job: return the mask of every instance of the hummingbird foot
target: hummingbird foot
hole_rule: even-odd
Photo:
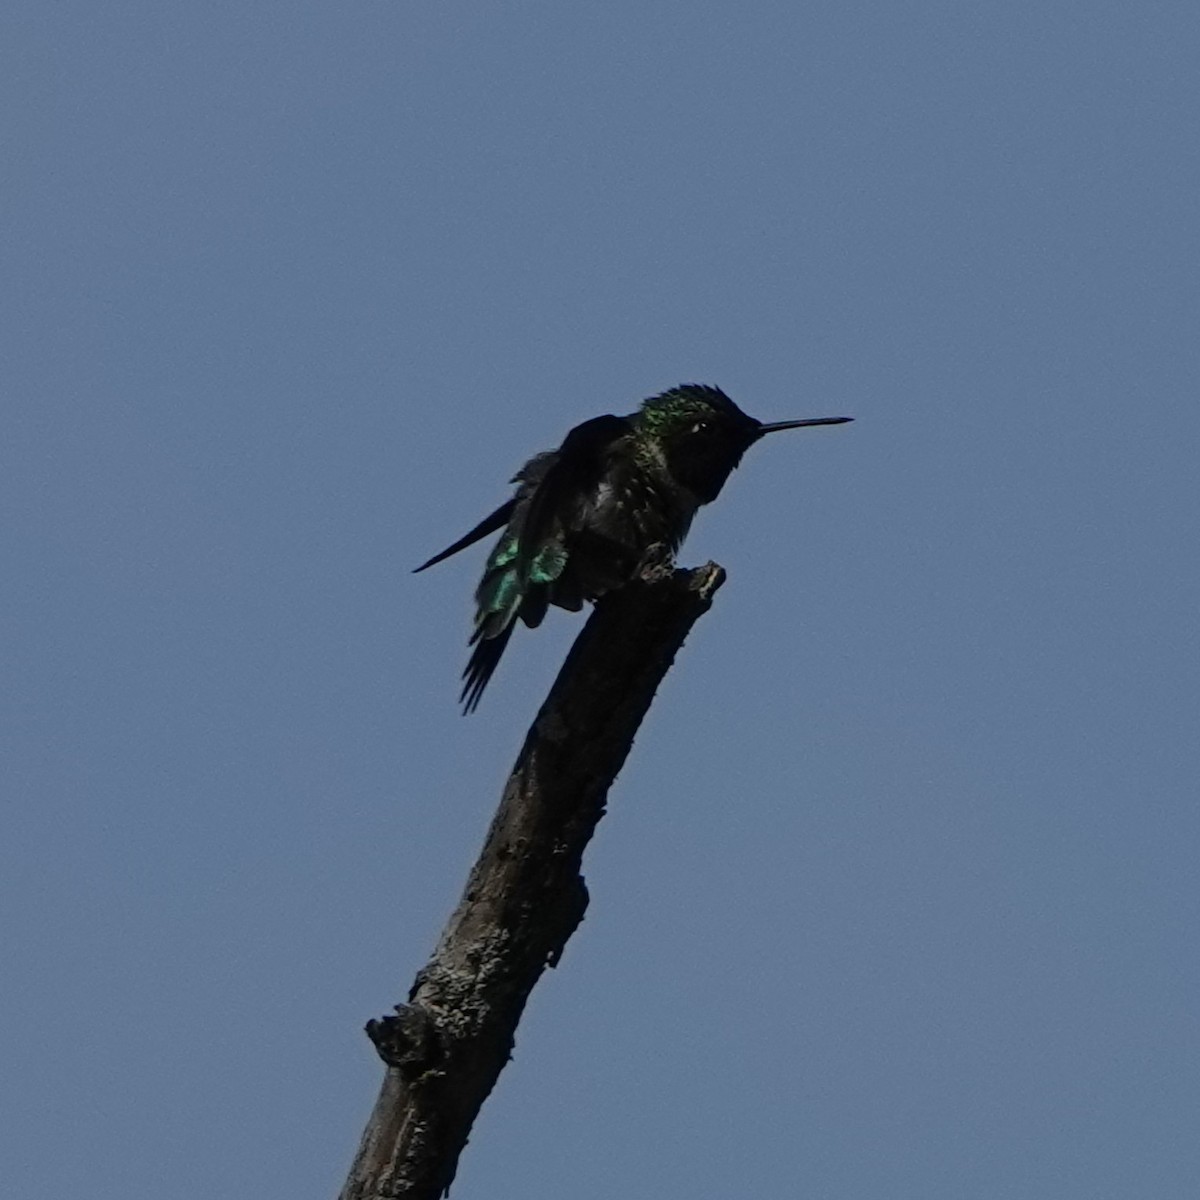
[[[646,549],[633,576],[645,582],[655,582],[671,575],[675,568],[675,556],[669,545],[663,542],[654,542]]]

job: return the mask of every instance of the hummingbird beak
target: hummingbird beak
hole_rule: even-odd
[[[758,431],[758,437],[774,432],[803,427],[843,424],[854,420],[850,417],[823,417],[779,422],[767,424],[760,424]]]

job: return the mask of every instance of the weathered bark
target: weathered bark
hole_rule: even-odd
[[[589,900],[580,869],[583,852],[604,812],[607,792],[623,763],[656,690],[694,622],[708,609],[725,572],[712,563],[692,571],[659,572],[655,578],[629,585],[600,602],[576,642],[526,738],[462,898],[427,965],[418,974],[406,1004],[396,1006],[396,1015],[369,1022],[366,1030],[388,1067],[383,1085],[340,1200],[437,1200],[447,1193],[475,1117],[511,1054],[516,1028],[529,993],[544,969],[557,963]]]

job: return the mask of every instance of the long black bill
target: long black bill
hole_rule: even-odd
[[[803,427],[827,425],[833,425],[851,422],[855,418],[847,417],[823,417],[779,422],[767,424],[761,424],[758,432],[760,436],[774,432]]]

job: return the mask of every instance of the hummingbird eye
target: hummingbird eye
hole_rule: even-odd
[[[692,426],[691,433],[694,434],[707,431],[710,427],[710,423],[706,421],[698,421]]]

